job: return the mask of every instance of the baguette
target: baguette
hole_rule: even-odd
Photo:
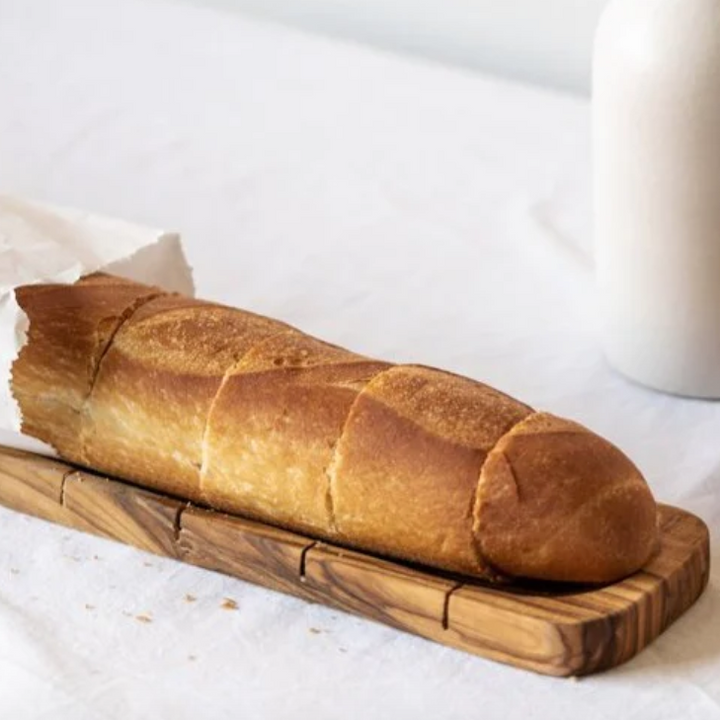
[[[219,510],[239,514],[346,546],[493,581],[517,577],[570,582],[610,582],[636,571],[649,559],[657,540],[655,501],[640,472],[617,448],[578,424],[543,413],[479,382],[421,365],[396,365],[367,358],[311,337],[284,323],[213,303],[187,298],[113,276],[95,274],[70,285],[36,285],[17,288],[17,301],[29,317],[28,340],[12,368],[12,389],[22,413],[23,432],[52,445],[63,459]]]

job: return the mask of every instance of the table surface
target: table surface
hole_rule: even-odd
[[[284,319],[320,337],[378,357],[436,365],[489,382],[535,406],[575,418],[612,440],[635,459],[661,500],[696,511],[720,537],[720,408],[717,404],[662,396],[623,380],[607,367],[597,346],[593,304],[589,166],[589,112],[587,102],[190,6],[150,0],[0,0],[0,190],[183,231],[200,295]],[[555,680],[507,668],[355,618],[2,510],[0,517],[0,708],[13,719],[228,718],[468,718],[720,718],[720,576],[716,569],[702,601],[650,648],[622,668],[578,682]]]

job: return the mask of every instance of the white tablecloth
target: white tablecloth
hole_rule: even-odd
[[[698,512],[720,538],[720,405],[657,395],[613,375],[600,356],[594,334],[587,103],[196,8],[142,0],[0,0],[0,190],[183,231],[201,295],[282,318],[328,340],[395,361],[422,361],[482,379],[544,409],[574,417],[613,440],[638,462],[660,499]],[[716,570],[704,599],[657,642],[621,669],[577,682],[550,679],[508,668],[333,611],[2,510],[0,514],[0,717],[9,719],[244,718],[584,718],[720,718],[720,577]],[[225,597],[237,601],[236,611],[222,608]]]

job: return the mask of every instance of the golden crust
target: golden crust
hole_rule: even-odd
[[[23,431],[53,445],[64,458],[182,497],[373,552],[486,578],[508,575],[581,582],[611,581],[635,570],[647,560],[656,540],[655,503],[640,473],[621,452],[580,425],[542,414],[482,383],[423,366],[396,366],[369,359],[307,336],[282,323],[242,311],[179,296],[117,278],[97,274],[71,286],[35,286],[18,289],[18,300],[30,318],[28,342],[13,367],[13,390],[23,413]]]
[[[362,387],[389,365],[362,357],[294,331],[270,338],[250,352],[229,374],[212,408],[208,425],[206,460],[201,484],[205,503],[323,537],[333,536],[333,509],[327,472],[349,411]]]
[[[417,366],[398,366],[378,376],[361,394],[353,408],[337,450],[333,484],[337,528],[344,542],[378,552],[463,573],[486,574],[488,569],[478,553],[472,531],[472,511],[481,468],[487,454],[502,435],[531,412],[530,408],[480,383],[434,369]]]
[[[239,312],[223,306],[176,296],[165,296],[146,303],[120,328],[104,358],[89,402],[83,436],[85,462],[90,466],[194,500],[201,500],[199,488],[203,438],[210,409],[227,369],[264,339],[288,328],[284,324],[249,313]]]
[[[61,455],[75,462],[84,462],[80,440],[81,415],[94,382],[98,367],[116,331],[127,317],[145,302],[163,293],[157,288],[144,286],[119,278],[96,273],[73,285],[52,284],[19,287],[16,292],[17,302],[29,318],[28,340],[12,368],[12,389],[23,415],[22,431],[55,447]]]
[[[645,563],[656,546],[656,506],[650,491],[638,470],[616,447],[578,424],[546,414],[533,414],[502,438],[487,459],[482,472],[475,511],[475,531],[483,556],[503,573],[548,580],[596,583],[612,581],[632,573]]]

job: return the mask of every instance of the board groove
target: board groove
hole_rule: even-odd
[[[619,583],[599,588],[530,584],[523,586],[494,586],[345,549],[244,518],[223,514],[40,456],[0,447],[0,505],[57,523],[129,544],[147,551],[220,572],[314,602],[326,604],[471,653],[533,671],[556,676],[584,675],[619,665],[640,652],[693,604],[707,585],[709,573],[709,532],[704,523],[692,514],[667,506],[660,506],[661,547],[645,569]]]

